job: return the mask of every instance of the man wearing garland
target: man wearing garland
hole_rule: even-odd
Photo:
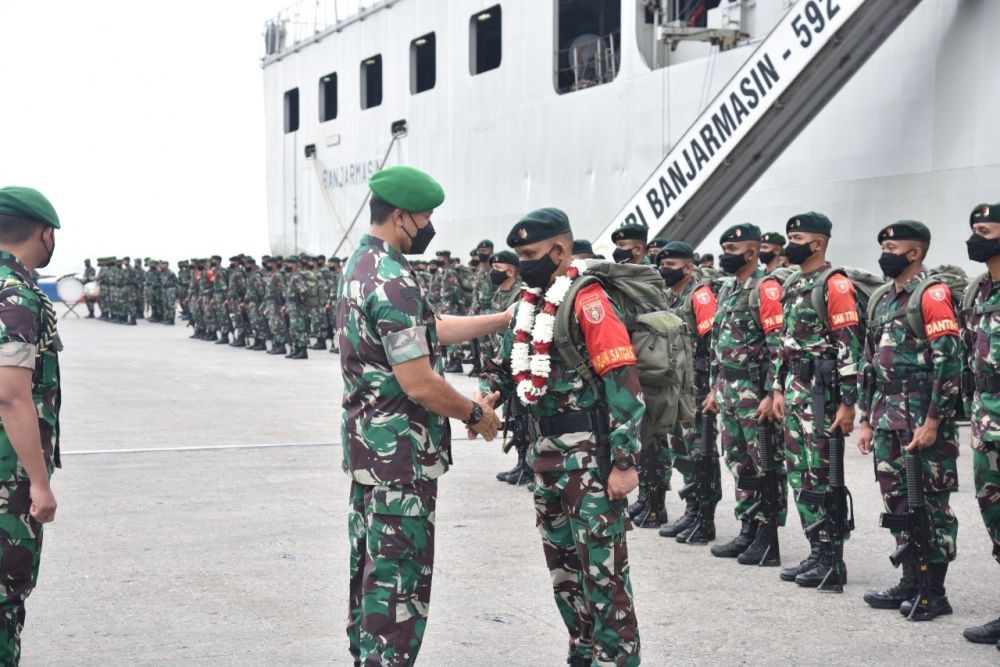
[[[636,357],[624,325],[602,286],[596,283],[580,289],[572,305],[562,303],[574,280],[585,270],[585,263],[572,261],[573,238],[567,215],[556,208],[543,208],[527,214],[514,227],[506,241],[519,255],[521,278],[528,287],[517,306],[514,328],[505,333],[498,356],[486,368],[479,388],[482,393],[498,391],[504,398],[514,393],[527,410],[527,430],[533,435],[527,459],[536,477],[534,492],[536,515],[557,606],[570,635],[569,665],[580,666],[593,664],[638,665],[640,644],[630,582],[626,533],[632,526],[626,514],[626,495],[639,484],[635,464],[640,445],[636,435],[645,410],[636,367]],[[593,373],[590,382],[551,352],[555,316],[560,306],[572,308],[570,322]]]

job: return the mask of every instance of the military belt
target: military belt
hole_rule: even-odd
[[[982,393],[995,393],[1000,392],[1000,377],[991,373],[978,373],[975,377],[975,385],[977,390]]]
[[[876,385],[880,393],[884,395],[919,393],[926,393],[929,388],[929,384],[927,376],[922,374],[914,378],[908,378],[889,380],[876,379]]]
[[[599,421],[601,414],[597,409],[569,412],[547,417],[543,417],[537,420],[528,419],[529,431],[533,438],[544,437],[555,437],[568,433],[591,432],[599,430]]]
[[[739,369],[723,367],[721,373],[724,379],[728,381],[758,381],[760,377],[760,373],[759,370],[753,368],[749,369],[739,368]]]

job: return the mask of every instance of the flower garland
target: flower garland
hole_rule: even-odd
[[[547,382],[551,372],[550,354],[556,313],[566,296],[574,280],[587,270],[587,263],[582,260],[574,260],[566,274],[556,278],[543,297],[541,288],[526,289],[522,294],[515,316],[514,339],[511,356],[512,371],[519,399],[525,406],[535,404],[547,391]]]

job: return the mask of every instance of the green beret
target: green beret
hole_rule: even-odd
[[[970,228],[974,223],[989,222],[1000,222],[1000,204],[980,204],[974,209],[970,215]]]
[[[761,242],[776,245],[784,246],[787,242],[785,237],[779,233],[775,232],[769,232],[761,235]]]
[[[528,213],[517,222],[507,237],[507,245],[513,248],[530,244],[571,232],[569,220],[566,214],[562,210],[555,208],[541,208]]]
[[[11,186],[0,189],[0,214],[32,220],[57,229],[61,228],[59,218],[54,208],[47,198],[35,189],[17,186]]]
[[[434,253],[438,257],[446,257],[450,258],[451,256],[451,251],[449,250],[441,250]]]
[[[382,170],[371,177],[369,186],[374,196],[394,207],[411,212],[422,212],[437,208],[445,200],[445,194],[439,183],[426,173],[408,166],[394,166]]]
[[[693,259],[694,255],[694,250],[690,245],[684,242],[675,241],[664,244],[657,256],[657,260],[664,259]]]
[[[237,255],[235,256],[231,256],[229,259],[230,262],[238,262],[242,260],[242,256]]]
[[[761,233],[759,227],[750,223],[740,223],[730,227],[721,235],[719,243],[749,241],[761,241]]]
[[[908,240],[930,242],[931,238],[930,230],[922,223],[916,221],[906,220],[901,220],[886,227],[880,231],[877,238],[879,244],[886,240]]]
[[[269,259],[273,262],[280,263],[282,263],[285,259],[281,256],[274,256]]]
[[[489,261],[490,265],[497,263],[510,264],[508,265],[519,266],[519,258],[515,253],[509,250],[504,250],[492,255]]]
[[[580,239],[573,241],[572,250],[572,255],[583,254],[593,254],[593,249],[590,241]]]
[[[661,249],[665,247],[669,243],[668,240],[662,237],[658,237],[648,242],[648,246],[654,246]]]
[[[494,248],[494,243],[490,240],[487,239],[480,241],[476,248],[489,248],[491,249]]]
[[[832,224],[828,217],[821,213],[813,212],[802,213],[789,219],[786,225],[786,233],[795,232],[819,233],[828,236],[832,236]]]
[[[245,256],[244,258],[246,262],[250,263],[251,264],[256,264],[256,260],[251,256]]]
[[[625,222],[618,229],[613,232],[612,237],[612,241],[616,242],[620,240],[628,239],[639,240],[645,242],[648,236],[649,229],[647,225],[643,224]]]

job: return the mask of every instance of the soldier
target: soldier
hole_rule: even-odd
[[[204,261],[205,268],[201,273],[201,279],[199,287],[199,295],[205,328],[201,340],[210,341],[217,341],[219,325],[217,323],[218,310],[214,298],[214,280],[222,257],[217,255]]]
[[[98,285],[98,303],[100,307],[100,315],[97,317],[102,320],[110,320],[110,310],[109,306],[110,300],[110,287],[108,283],[109,272],[108,267],[108,257],[97,258],[98,271],[95,279]]]
[[[326,350],[326,346],[323,322],[325,318],[324,304],[327,291],[317,271],[319,265],[318,258],[302,254],[304,264],[301,272],[306,288],[303,298],[308,335],[315,337],[316,341],[311,345],[306,344],[308,349],[319,350]]]
[[[155,260],[151,260],[146,263],[147,269],[145,276],[145,290],[144,292],[145,302],[150,308],[150,321],[155,323],[160,322],[165,318],[165,312],[166,304],[162,301],[163,293],[163,276],[159,267],[159,263]]]
[[[478,262],[477,269],[474,275],[473,298],[469,313],[473,315],[483,314],[491,312],[492,298],[496,288],[491,279],[491,266],[490,261],[493,254],[494,245],[491,240],[485,239],[479,242],[475,251]],[[484,337],[472,341],[472,351],[471,358],[472,368],[469,374],[470,377],[478,376],[482,369],[484,360],[492,357],[489,348],[489,337]]]
[[[784,255],[785,238],[782,234],[775,232],[769,232],[762,235],[761,250],[759,258],[767,275],[775,276],[780,282],[793,272],[787,268],[787,259]]]
[[[515,395],[527,410],[532,441],[528,461],[536,476],[534,492],[536,515],[557,607],[570,635],[569,665],[639,665],[640,642],[631,590],[626,535],[631,526],[626,511],[626,495],[639,484],[635,465],[640,443],[636,436],[645,409],[629,335],[601,284],[586,285],[566,307],[573,308],[570,326],[577,329],[584,359],[588,359],[595,378],[589,384],[578,371],[566,366],[558,354],[551,354],[544,330],[538,341],[531,338],[538,309],[557,309],[580,268],[572,265],[572,234],[567,216],[558,209],[546,208],[529,213],[516,224],[506,240],[520,258],[520,274],[528,288],[516,307],[515,326],[504,333],[500,353],[484,372],[480,391],[498,391],[505,397]],[[540,355],[529,364],[528,354]],[[597,434],[592,424],[602,424]]]
[[[140,297],[144,280],[141,264],[141,260],[137,258],[135,266],[131,266],[129,257],[123,258],[122,276],[121,280],[123,287],[123,307],[124,323],[128,325],[136,325],[137,321],[141,314],[138,309]]]
[[[672,471],[672,460],[668,437],[649,434],[648,415],[642,426],[643,453],[640,458],[639,473],[639,492],[636,502],[629,506],[628,510],[630,517],[640,528],[658,528],[667,522],[667,511],[665,505],[666,494],[669,489]],[[612,239],[616,247],[612,255],[615,263],[648,264],[646,241],[649,229],[646,225],[634,223],[626,223],[612,233]]]
[[[229,345],[235,347],[246,347],[249,325],[245,317],[245,311],[242,307],[246,296],[247,283],[246,272],[244,268],[245,255],[237,255],[230,258],[230,264],[228,280],[228,288],[226,292],[226,309],[234,325],[233,340]]]
[[[206,270],[205,260],[198,258],[192,260],[194,267],[191,277],[191,282],[188,291],[189,297],[189,308],[191,316],[190,323],[194,329],[194,333],[189,337],[195,339],[200,339],[204,337],[207,332],[204,312],[200,295],[201,286],[203,275]]]
[[[968,258],[973,261],[985,263],[987,272],[971,283],[963,300],[965,319],[964,336],[971,374],[972,393],[969,413],[972,435],[974,485],[982,518],[993,546],[992,555],[1000,564],[1000,203],[978,205],[970,216],[971,236],[967,242]],[[963,632],[966,639],[978,643],[995,644],[1000,651],[1000,617],[983,625],[968,628]]]
[[[572,249],[573,259],[594,259],[594,253],[590,241],[579,239],[574,239]]]
[[[327,303],[327,312],[328,328],[331,338],[330,353],[338,353],[339,349],[337,345],[336,306],[340,288],[342,273],[341,260],[336,257],[330,257],[328,261],[328,267],[330,274],[330,282]],[[422,281],[417,272],[415,271],[414,276],[421,288],[426,293],[427,289],[426,282]]]
[[[284,305],[281,310],[286,322],[290,346],[289,352],[284,357],[290,359],[308,359],[307,347],[309,342],[307,314],[305,300],[305,295],[308,290],[308,286],[302,271],[303,262],[300,256],[292,255],[285,259],[285,268],[287,276],[284,295]]]
[[[771,387],[774,383],[774,361],[781,347],[782,315],[781,286],[758,266],[761,234],[757,226],[745,223],[732,226],[720,238],[722,253],[719,262],[720,268],[731,276],[720,291],[712,341],[713,366],[712,391],[703,404],[703,409],[719,413],[723,447],[726,463],[736,481],[734,514],[741,525],[741,532],[727,543],[711,547],[712,556],[737,559],[740,564],[763,564],[766,555],[773,552],[772,533],[766,526],[768,518],[763,511],[752,517],[747,513],[754,501],[754,492],[740,488],[740,479],[759,479],[763,477],[758,437],[758,425],[765,423],[772,415]],[[786,501],[783,483],[779,491],[779,526],[784,524]],[[781,449],[776,447],[776,454],[784,459]]]
[[[286,273],[284,269],[284,259],[280,256],[273,256],[270,265],[271,273],[267,285],[265,311],[267,315],[268,327],[272,337],[272,347],[267,353],[273,355],[286,354],[286,344],[288,340],[288,330],[284,314],[286,283]]]
[[[31,277],[31,271],[48,266],[55,248],[55,230],[60,228],[59,218],[50,202],[36,190],[20,187],[0,188],[0,372],[0,443],[4,500],[0,509],[0,609],[3,615],[3,628],[0,632],[0,664],[17,666],[20,656],[20,637],[25,621],[25,601],[37,583],[43,538],[43,525],[54,520],[57,504],[49,482],[55,467],[60,467],[59,440],[60,379],[58,353],[63,348],[56,329],[56,316],[52,305]]]
[[[857,368],[861,350],[861,332],[854,285],[843,273],[833,270],[825,258],[833,223],[822,213],[808,212],[791,218],[785,226],[789,241],[785,249],[789,261],[800,268],[784,285],[783,325],[781,354],[775,359],[773,410],[775,418],[783,421],[788,485],[792,488],[824,492],[829,491],[829,440],[836,437],[837,430],[846,438],[853,430],[858,389]],[[835,550],[827,530],[815,537],[807,535],[811,548],[810,555],[797,566],[782,569],[780,578],[807,587],[817,587],[829,574],[838,580],[829,583],[846,584],[846,567],[841,571],[838,563],[834,562]],[[803,529],[826,517],[826,508],[795,500]],[[826,302],[825,312],[817,311],[812,300],[814,286]]]
[[[178,263],[178,269],[176,277],[177,283],[176,293],[181,309],[181,317],[185,320],[190,320],[189,290],[190,289],[192,269],[188,260],[180,260]]]
[[[160,286],[160,293],[156,299],[159,304],[160,312],[159,322],[171,326],[175,324],[176,312],[177,308],[176,304],[178,279],[176,274],[169,269],[169,262],[163,261],[159,261],[156,265]]]
[[[85,268],[83,274],[82,281],[84,285],[96,281],[96,272],[91,264],[91,260],[88,258],[84,260]],[[91,319],[95,317],[94,312],[94,308],[95,298],[86,295],[85,301],[88,312],[87,318]]]
[[[438,273],[436,282],[437,288],[437,296],[436,307],[439,314],[445,314],[458,315],[462,313],[463,303],[463,296],[460,278],[457,270],[452,264],[450,251],[444,250],[436,253],[436,257],[440,262],[441,269]],[[447,361],[443,370],[448,373],[460,373],[464,371],[461,361],[461,345],[450,345],[445,348]]]
[[[445,343],[457,343],[465,336],[477,336],[505,327],[510,317],[502,314],[465,319],[457,329],[458,318],[437,316],[411,275],[405,254],[421,254],[435,233],[429,217],[445,198],[442,189],[430,176],[409,167],[389,167],[370,178],[371,227],[347,263],[338,312],[344,388],[342,431],[344,467],[352,479],[348,525],[351,545],[350,570],[350,608],[347,629],[350,651],[356,665],[413,665],[418,655],[426,623],[432,583],[437,480],[451,464],[449,417],[459,419],[489,440],[495,436],[499,422],[487,398],[475,402],[462,397],[443,379],[437,347],[439,333]]]
[[[657,265],[657,257],[663,248],[667,245],[668,241],[662,237],[658,237],[647,243],[647,255],[651,264],[655,266]]]
[[[695,419],[700,419],[701,403],[708,394],[710,383],[709,371],[710,359],[709,345],[717,308],[717,300],[709,285],[699,280],[694,264],[694,252],[689,244],[681,242],[666,242],[661,245],[657,258],[658,269],[667,289],[669,308],[686,322],[694,351],[695,399],[698,412]],[[721,491],[711,494],[698,489],[685,499],[685,512],[678,520],[660,527],[659,534],[664,537],[675,537],[678,542],[690,544],[703,544],[715,538],[714,510],[721,497]],[[686,486],[694,482],[694,474],[697,468],[705,463],[695,443],[697,437],[696,422],[680,421],[671,433],[669,449],[663,448],[671,460],[664,467],[669,471],[673,465],[681,472]],[[714,464],[713,478],[718,472],[718,463]]]
[[[132,269],[133,276],[132,281],[134,289],[133,293],[134,297],[134,304],[133,308],[136,320],[140,319],[144,319],[146,303],[144,288],[145,288],[145,271],[143,267],[143,260],[137,256],[134,261],[134,265]],[[150,259],[148,257],[144,260],[148,268]]]
[[[961,371],[958,324],[949,287],[928,275],[923,265],[931,239],[929,228],[916,221],[899,221],[881,230],[877,237],[883,253],[878,261],[883,273],[894,282],[874,292],[869,306],[868,333],[859,371],[864,380],[860,406],[860,431],[857,447],[864,456],[874,451],[876,477],[887,514],[905,518],[909,509],[904,459],[907,454],[919,456],[930,529],[929,588],[918,597],[918,561],[908,558],[903,561],[901,581],[887,590],[867,591],[863,598],[871,607],[902,610],[912,620],[928,620],[953,612],[943,588],[949,563],[956,557],[958,523],[949,503],[951,493],[957,490],[958,429],[953,418],[960,394]],[[908,303],[920,304],[920,332],[910,326]],[[906,543],[902,529],[892,528],[897,547]]]
[[[216,255],[211,258],[213,267],[212,290],[211,304],[215,317],[215,329],[220,334],[216,344],[221,345],[230,343],[229,334],[233,333],[233,328],[229,303],[229,287],[231,268],[223,266],[221,256]],[[235,263],[230,257],[230,267]]]
[[[266,296],[270,256],[264,255],[261,262],[263,269],[258,268],[253,257],[247,258],[247,282],[245,298],[242,305],[249,327],[249,331],[253,337],[253,345],[247,344],[247,349],[254,351],[267,351],[266,341],[270,336],[264,307]]]
[[[320,293],[319,306],[316,313],[315,334],[317,340],[315,349],[326,349],[326,340],[332,336],[332,329],[330,321],[331,307],[331,293],[334,293],[336,280],[332,270],[328,264],[325,255],[316,255],[316,266],[314,270],[319,280]]]

